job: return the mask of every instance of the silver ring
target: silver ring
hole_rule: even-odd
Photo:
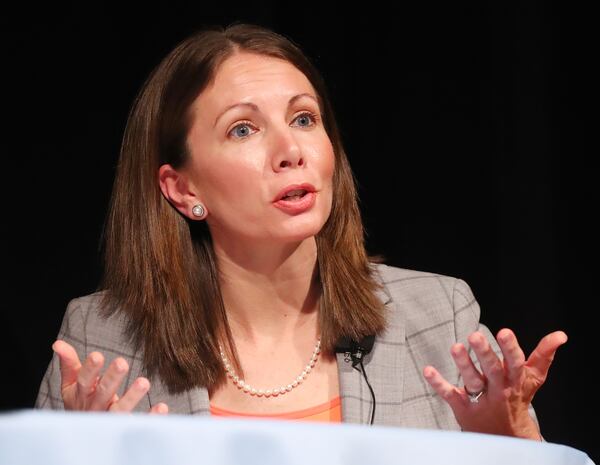
[[[465,385],[464,387],[465,393],[468,395],[470,403],[478,403],[480,398],[485,392],[485,387],[481,390],[477,392],[473,393],[469,392]]]

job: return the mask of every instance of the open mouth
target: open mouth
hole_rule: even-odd
[[[307,191],[303,189],[298,189],[290,191],[279,200],[286,201],[295,201],[299,200],[304,197],[307,193]]]
[[[293,215],[300,214],[311,209],[314,205],[316,200],[316,190],[311,186],[306,185],[304,188],[296,186],[290,186],[289,190],[285,191],[278,200],[274,202],[274,206],[280,209],[285,213]]]

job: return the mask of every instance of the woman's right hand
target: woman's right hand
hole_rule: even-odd
[[[131,412],[148,391],[151,383],[144,377],[138,377],[120,399],[116,393],[123,381],[129,369],[128,364],[124,358],[118,357],[112,362],[101,377],[100,372],[104,364],[104,356],[99,352],[91,352],[82,365],[74,348],[65,341],[58,340],[51,346],[60,359],[61,383],[61,391],[65,410],[96,411]],[[168,406],[163,403],[157,403],[148,412],[163,414],[168,413]]]

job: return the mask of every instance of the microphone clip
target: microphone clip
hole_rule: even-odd
[[[352,365],[354,369],[358,364],[362,363],[361,362],[363,357],[363,351],[361,347],[353,347],[353,352],[348,351],[344,353],[344,362],[348,362],[352,361]]]
[[[363,357],[370,352],[373,346],[375,335],[371,336],[368,336],[359,341],[343,339],[339,349],[336,351],[344,353],[344,362],[352,362],[353,368],[362,363]]]

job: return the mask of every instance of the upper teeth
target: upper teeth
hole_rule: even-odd
[[[286,193],[284,197],[286,197],[298,195],[301,195],[306,191],[302,189],[296,189],[298,190],[293,190]]]

